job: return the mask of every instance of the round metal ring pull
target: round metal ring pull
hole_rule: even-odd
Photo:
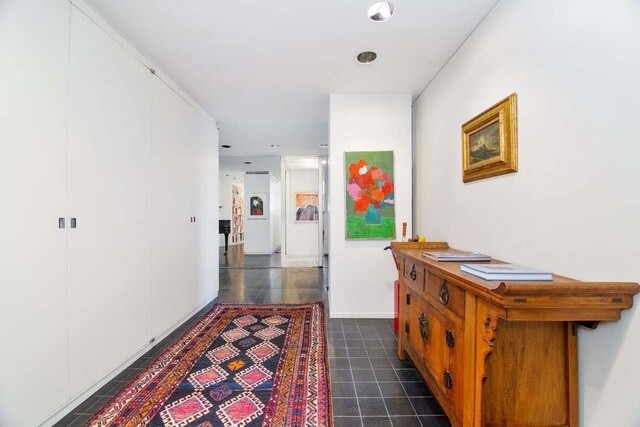
[[[446,305],[449,301],[449,293],[448,288],[446,282],[443,282],[440,288],[439,294],[439,298],[441,303]]]

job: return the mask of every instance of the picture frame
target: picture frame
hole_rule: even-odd
[[[516,92],[485,110],[462,125],[462,156],[463,182],[470,182],[496,176],[517,172],[518,171]]]
[[[319,203],[319,194],[316,192],[296,192],[294,195],[294,213],[295,217],[294,221],[297,223],[319,222],[319,212],[320,208]]]
[[[268,194],[264,193],[251,193],[247,199],[247,203],[248,205],[246,211],[247,216],[245,217],[248,219],[267,219],[269,216],[269,207]]]
[[[392,240],[396,238],[395,217],[395,200],[394,151],[360,151],[344,153],[345,193],[345,240]]]

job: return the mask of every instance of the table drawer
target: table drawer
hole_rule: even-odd
[[[437,307],[444,308],[451,311],[462,318],[464,318],[465,304],[465,291],[461,288],[449,282],[434,274],[428,273],[427,276],[427,291],[433,298]]]
[[[424,283],[425,271],[423,267],[419,264],[412,261],[408,259],[404,259],[404,277],[408,284],[413,285],[414,289],[416,289],[420,291],[424,291]]]

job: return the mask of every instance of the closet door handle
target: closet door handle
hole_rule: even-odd
[[[59,218],[58,223],[59,229],[64,229],[66,227],[65,222],[65,218]]]
[[[71,218],[70,224],[70,228],[74,229],[77,228],[77,222],[76,218]]]

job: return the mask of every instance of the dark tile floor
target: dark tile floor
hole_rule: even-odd
[[[335,427],[350,426],[450,426],[447,419],[412,364],[398,360],[395,354],[396,341],[392,323],[389,319],[329,319],[327,323],[329,360],[332,387]],[[230,247],[228,256],[220,255],[220,288],[217,303],[301,303],[323,301],[327,308],[327,268],[279,268],[280,255],[243,255],[241,246]],[[122,388],[145,368],[153,359],[204,315],[214,303],[204,308],[75,409],[55,426],[61,427],[80,426]]]
[[[332,390],[335,427],[350,426],[449,426],[450,424],[412,363],[399,360],[396,355],[396,337],[394,333],[392,319],[331,319],[327,321],[328,335],[328,352]]]

